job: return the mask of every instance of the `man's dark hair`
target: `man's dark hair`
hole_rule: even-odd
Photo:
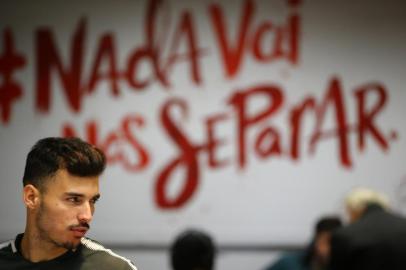
[[[23,185],[32,184],[43,192],[45,189],[45,183],[49,178],[53,177],[58,170],[64,169],[72,175],[83,177],[100,175],[104,170],[106,162],[105,156],[101,150],[92,145],[77,138],[68,138],[50,137],[39,140],[32,148],[27,157],[23,180]]]
[[[203,232],[195,230],[187,230],[178,236],[172,245],[170,250],[171,254],[171,262],[173,270],[192,270],[196,269],[203,270],[212,270],[216,251],[215,250],[215,246],[210,236]]]

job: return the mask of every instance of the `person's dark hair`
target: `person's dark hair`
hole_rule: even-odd
[[[203,232],[195,230],[187,230],[181,234],[177,237],[172,245],[170,250],[171,256],[171,263],[173,270],[192,270],[196,269],[203,270],[212,270],[216,251],[215,250],[215,246],[213,241],[209,235]]]
[[[326,217],[322,218],[316,223],[315,230],[315,234],[317,234],[323,232],[331,232],[336,229],[342,226],[342,222],[341,222],[340,218],[333,216],[329,216],[331,217]]]
[[[58,170],[65,169],[72,175],[83,177],[100,175],[104,170],[106,162],[105,156],[101,150],[92,145],[77,138],[68,138],[50,137],[39,140],[31,149],[27,156],[23,180],[23,185],[32,184],[43,192],[45,189],[45,182],[54,175]]]

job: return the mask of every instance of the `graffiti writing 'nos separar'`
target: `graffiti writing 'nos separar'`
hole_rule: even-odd
[[[367,137],[383,151],[389,150],[389,141],[397,137],[396,131],[389,132],[380,128],[376,120],[387,103],[388,95],[386,88],[381,83],[367,83],[353,89],[356,110],[349,110],[345,104],[344,92],[339,78],[332,78],[326,90],[323,98],[318,99],[312,96],[307,97],[291,107],[287,108],[283,89],[273,84],[257,85],[235,92],[228,99],[231,111],[215,113],[203,119],[202,123],[205,131],[205,139],[199,143],[194,142],[186,131],[187,121],[176,119],[170,114],[173,109],[180,109],[184,118],[190,111],[188,103],[183,98],[171,98],[162,105],[160,121],[168,136],[178,148],[178,155],[168,162],[158,173],[155,185],[155,201],[160,208],[175,209],[183,206],[191,199],[198,189],[201,175],[201,165],[203,160],[207,160],[206,166],[210,169],[219,169],[235,164],[242,170],[246,167],[250,152],[254,152],[259,160],[277,157],[298,160],[305,155],[316,151],[316,147],[321,141],[329,139],[336,140],[338,150],[337,152],[339,163],[345,168],[350,168],[354,165],[353,157],[354,151],[363,152],[366,148]],[[144,115],[139,114],[124,117],[121,128],[112,132],[103,140],[99,140],[99,128],[96,121],[89,122],[86,127],[88,141],[101,147],[106,152],[108,160],[112,163],[119,162],[129,171],[136,172],[148,168],[150,157],[149,151],[137,137],[137,133],[142,131],[145,121]],[[288,112],[287,121],[289,133],[288,138],[282,136],[279,128],[271,124],[270,120],[279,115],[284,105]],[[176,197],[169,197],[169,187],[174,178],[174,172],[179,169],[184,173],[183,185]],[[218,137],[216,131],[227,121],[234,121],[237,128],[232,138]],[[315,127],[309,139],[302,136],[302,124],[305,117],[314,119]],[[236,148],[236,156],[221,159],[217,156],[221,148],[230,144]],[[249,105],[251,100],[259,97],[267,101],[267,106],[253,114]],[[334,129],[325,129],[327,111],[334,111]],[[129,145],[133,150],[134,154],[138,156],[138,161],[131,164],[124,151]],[[79,134],[71,124],[65,124],[63,132],[65,136],[75,136]],[[351,149],[350,133],[355,133],[357,149]],[[347,117],[349,111],[355,111],[355,123],[350,123]],[[253,131],[257,134],[253,141],[249,140],[247,134]],[[376,103],[367,105],[367,101],[374,97]],[[309,150],[304,154],[300,152],[302,148]]]
[[[356,107],[356,123],[349,123],[346,115],[348,111],[344,102],[344,95],[339,78],[334,77],[329,82],[323,98],[307,97],[288,109],[287,124],[289,128],[288,147],[282,148],[281,132],[268,121],[280,113],[281,109],[286,103],[283,89],[271,83],[267,84],[246,86],[229,97],[230,110],[206,117],[203,122],[206,132],[205,141],[194,143],[182,127],[186,123],[177,123],[171,115],[172,108],[179,108],[186,114],[190,109],[186,101],[180,98],[169,99],[162,105],[160,121],[169,138],[179,149],[177,156],[167,162],[157,174],[155,186],[155,201],[158,207],[169,209],[179,208],[187,204],[198,189],[201,175],[198,161],[203,155],[207,155],[207,168],[216,169],[234,164],[243,170],[246,166],[250,151],[261,159],[278,156],[298,160],[304,155],[300,150],[303,144],[307,145],[309,152],[315,151],[318,144],[324,139],[336,140],[338,147],[337,155],[340,164],[347,168],[352,167],[354,163],[349,141],[349,133],[356,133],[358,151],[362,152],[366,147],[365,141],[368,136],[383,151],[389,150],[389,140],[396,137],[395,130],[390,134],[379,127],[376,118],[387,104],[388,90],[380,83],[366,83],[353,90]],[[158,25],[159,17],[166,12],[162,1],[148,1],[144,26],[144,43],[137,47],[126,56],[126,66],[118,67],[116,41],[112,33],[102,34],[95,48],[90,72],[84,72],[83,62],[87,39],[87,20],[82,18],[73,33],[67,63],[62,62],[53,31],[49,28],[42,28],[36,31],[35,40],[36,77],[35,94],[35,107],[46,114],[51,111],[51,92],[63,91],[68,105],[75,112],[81,112],[83,99],[96,91],[99,82],[107,82],[113,95],[117,97],[122,93],[119,82],[126,81],[130,87],[126,90],[142,91],[153,84],[158,84],[165,89],[171,89],[172,83],[171,72],[177,64],[189,66],[189,78],[196,86],[205,81],[201,58],[209,56],[207,48],[201,47],[193,13],[184,10],[176,21],[167,25]],[[291,10],[283,23],[275,24],[269,20],[254,24],[253,20],[257,7],[254,1],[246,0],[242,6],[240,16],[233,21],[238,26],[235,37],[228,36],[230,26],[225,23],[227,14],[221,5],[213,4],[207,7],[207,15],[221,61],[225,79],[233,79],[241,72],[245,58],[251,57],[259,63],[270,64],[280,59],[294,66],[299,62],[301,18],[294,10],[301,2],[293,0],[288,1]],[[135,135],[147,124],[141,114],[125,116],[118,130],[113,131],[104,138],[100,138],[98,122],[91,121],[85,126],[87,140],[103,148],[110,163],[121,163],[127,171],[136,172],[149,168],[151,153]],[[25,65],[25,58],[13,50],[12,30],[6,29],[3,36],[7,46],[0,60],[0,75],[7,76],[7,82],[14,82],[0,91],[0,102],[4,124],[10,120],[11,103],[24,95],[9,73]],[[168,195],[168,187],[177,168],[185,172],[183,184],[175,198]],[[235,121],[237,128],[234,138],[219,138],[214,131],[226,121]],[[301,126],[304,115],[313,115],[315,123],[315,129],[310,139],[304,139],[301,133]],[[249,99],[262,96],[269,104],[262,110],[252,115],[248,114]],[[226,144],[234,144],[236,156],[218,159],[218,150]],[[334,110],[335,129],[331,130],[322,129],[327,109]],[[133,163],[116,147],[127,144],[139,158]],[[173,35],[162,41],[155,30],[160,27],[174,27]],[[63,135],[70,136],[79,134],[71,124],[64,124]],[[51,89],[51,77],[57,75],[61,81],[61,90]],[[142,63],[149,63],[149,74],[141,76],[139,70]],[[251,143],[246,133],[255,129],[258,134]],[[366,101],[369,96],[375,96],[376,103],[367,108]],[[5,69],[5,64],[15,63],[10,69]],[[6,59],[18,59],[11,62]],[[187,48],[180,52],[180,47]],[[163,51],[170,51],[166,56]]]

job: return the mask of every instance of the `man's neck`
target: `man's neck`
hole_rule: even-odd
[[[63,248],[64,247],[59,247],[54,244],[40,238],[38,234],[26,230],[21,241],[20,250],[23,257],[28,260],[35,263],[38,262],[51,260],[67,252],[67,249]]]

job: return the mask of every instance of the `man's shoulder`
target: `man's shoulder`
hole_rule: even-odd
[[[14,247],[14,240],[7,240],[9,241],[1,242],[0,245],[0,252],[3,253],[13,253],[15,248]]]
[[[83,256],[86,258],[86,264],[89,265],[89,269],[102,269],[106,268],[110,269],[114,268],[115,269],[120,269],[137,270],[133,263],[128,259],[114,252],[110,249],[106,248],[98,242],[94,240],[85,237],[81,239],[82,249]]]
[[[362,234],[372,232],[376,232],[374,231],[380,232],[384,230],[389,229],[393,231],[395,229],[399,229],[406,232],[406,219],[400,215],[386,211],[375,211],[364,216],[355,222],[349,225],[339,229],[336,231],[345,234],[354,234],[352,233]]]
[[[361,243],[369,243],[386,241],[389,239],[396,239],[397,242],[401,241],[406,242],[406,219],[395,214],[384,211],[377,212],[371,213],[361,218],[357,221],[342,228],[336,230],[333,234],[332,240],[333,244],[339,242],[342,244],[357,243],[358,247]]]
[[[0,270],[7,269],[15,269],[13,266],[21,263],[20,257],[17,255],[17,251],[15,247],[15,243],[13,239],[8,241],[2,242],[0,244]]]

